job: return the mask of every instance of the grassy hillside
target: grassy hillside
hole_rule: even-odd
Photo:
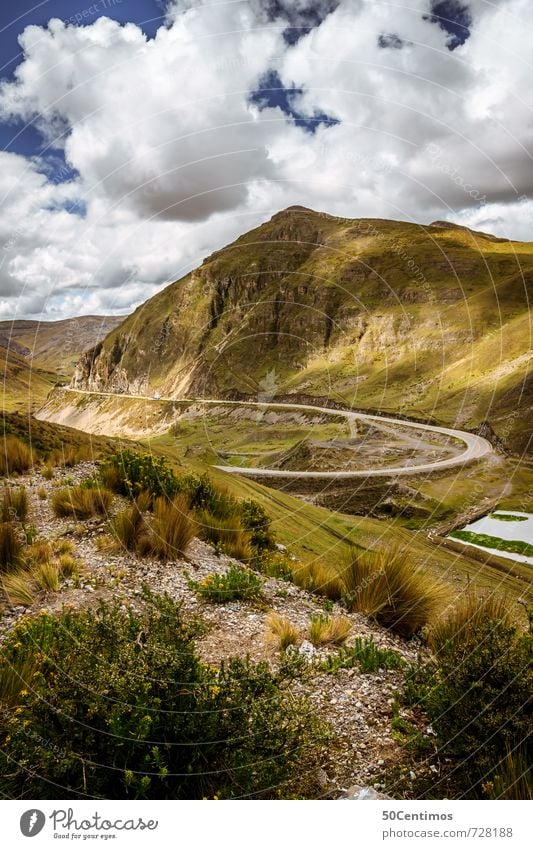
[[[41,368],[61,375],[70,376],[82,353],[91,348],[122,322],[122,318],[113,316],[82,316],[53,322],[25,320],[6,321],[0,322],[0,342],[14,346],[19,350],[23,349],[25,355]]]
[[[128,392],[154,392],[181,398],[186,394],[222,397],[300,394],[330,397],[358,408],[387,410],[473,428],[487,420],[510,449],[521,453],[528,449],[533,396],[530,369],[531,332],[528,308],[532,293],[533,244],[507,241],[444,223],[425,226],[372,219],[346,220],[294,206],[205,260],[201,267],[145,303],[79,362],[74,380],[75,387]]]

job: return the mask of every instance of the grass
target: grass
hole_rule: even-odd
[[[40,590],[46,592],[58,592],[61,584],[60,579],[60,571],[58,566],[50,562],[37,564],[33,569],[31,574]]]
[[[41,473],[44,478],[49,481],[53,479],[54,475],[54,468],[51,462],[47,462],[41,469]]]
[[[47,491],[45,487],[39,487],[37,491],[37,495],[39,499],[43,501],[47,499],[48,496]]]
[[[488,517],[490,518],[506,522],[516,522],[527,521],[529,517],[519,515],[499,513],[493,513]]]
[[[181,557],[185,554],[190,543],[195,536],[196,526],[189,509],[187,499],[180,495],[170,501],[164,497],[160,497],[155,500],[153,510],[153,515],[148,521],[149,532],[140,543],[146,553],[152,553],[162,560],[176,559]]]
[[[355,552],[341,574],[345,590],[344,596],[350,609],[364,613],[382,625],[406,637],[412,636],[433,620],[443,608],[449,593],[449,589],[420,567],[413,566],[409,552],[398,549],[391,549],[373,552]]]
[[[36,540],[28,549],[27,554],[29,559],[35,564],[47,563],[52,559],[53,553],[51,544],[46,540]]]
[[[472,543],[483,547],[507,552],[520,554],[529,557],[533,557],[533,545],[521,540],[506,540],[496,537],[464,530],[457,530],[450,533],[450,537],[466,542]]]
[[[343,597],[344,588],[338,572],[334,567],[319,561],[313,561],[309,563],[300,563],[294,566],[292,571],[292,575],[294,583],[304,589],[321,595],[333,601],[338,601]]]
[[[26,488],[21,486],[16,489],[10,486],[4,485],[3,496],[0,511],[1,522],[8,522],[14,520],[24,523],[28,517],[29,509],[29,503]]]
[[[510,626],[511,620],[510,606],[504,597],[495,595],[482,595],[470,589],[454,602],[453,607],[446,614],[436,621],[428,631],[428,642],[432,650],[437,653],[455,648],[463,642],[469,641],[477,630],[488,621],[499,622]]]
[[[301,639],[298,627],[291,622],[288,618],[272,611],[267,617],[266,622],[267,634],[266,636],[267,642],[274,645],[282,651],[286,650],[290,646],[297,646],[301,641]]]
[[[143,512],[139,503],[136,501],[125,509],[117,514],[110,522],[110,530],[113,537],[120,545],[123,548],[128,551],[135,551],[138,547],[141,534],[146,532],[145,521],[143,517]]]
[[[22,555],[23,545],[16,527],[10,522],[2,522],[0,525],[0,572],[8,572],[14,569],[20,564]]]
[[[189,580],[189,587],[195,591],[199,597],[211,602],[222,603],[239,600],[250,600],[258,598],[262,592],[262,580],[250,569],[233,563],[224,574],[212,573],[199,582]]]
[[[33,457],[32,452],[28,445],[16,436],[12,435],[6,435],[0,442],[0,475],[4,476],[8,476],[13,473],[22,473],[30,469],[33,464]]]
[[[71,554],[74,549],[73,543],[66,539],[62,539],[55,543],[53,547],[55,555]]]
[[[321,615],[312,617],[309,629],[309,639],[315,646],[328,645],[340,646],[345,642],[349,635],[351,628],[351,622],[346,616],[329,616]]]
[[[525,744],[513,750],[511,748],[499,764],[492,780],[487,788],[489,797],[496,800],[504,799],[533,801],[533,775],[529,756]]]
[[[81,486],[67,487],[56,490],[52,495],[52,509],[57,517],[73,517],[79,520],[87,519],[95,515],[108,515],[112,503],[113,495],[109,490],[102,488],[88,488]]]
[[[371,637],[366,639],[357,635],[352,646],[342,647],[337,654],[329,656],[321,665],[324,670],[334,673],[341,669],[349,669],[357,667],[364,673],[371,673],[379,670],[396,669],[403,667],[405,663],[401,655],[393,650],[380,648]]]
[[[77,574],[78,570],[78,561],[69,554],[62,554],[59,558],[58,562],[60,571],[65,578],[69,578]]]
[[[14,606],[30,606],[33,602],[35,598],[33,576],[27,571],[23,569],[4,575],[1,580],[1,585],[4,593],[9,603]]]
[[[11,658],[9,662],[5,658],[0,656],[0,707],[5,707],[12,708],[17,706],[22,691],[30,689],[33,676],[37,668],[37,661],[33,658],[27,658],[23,654],[19,654]]]
[[[247,561],[251,559],[253,555],[250,533],[245,530],[237,516],[218,517],[206,509],[196,512],[196,520],[198,524],[198,531],[201,538],[213,544],[227,555],[238,560]]]

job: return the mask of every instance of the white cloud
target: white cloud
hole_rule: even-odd
[[[290,47],[281,35],[288,20],[299,21],[309,2],[192,3],[180,0],[169,7],[167,23],[151,41],[133,24],[122,27],[104,17],[88,27],[71,27],[53,19],[47,28],[28,27],[20,37],[24,55],[14,81],[0,85],[0,117],[35,122],[79,176],[57,186],[43,175],[43,163],[0,153],[0,289],[4,311],[22,314],[126,311],[199,263],[206,254],[290,203],[300,203],[336,214],[430,220],[444,217],[523,238],[528,235],[521,194],[532,193],[529,34],[533,20],[533,7],[524,0],[502,0],[498,3],[470,2],[474,24],[470,40],[452,52],[446,48],[446,32],[426,18],[430,0],[411,0],[407,7],[383,0],[344,0],[312,31]],[[293,105],[303,114],[325,113],[340,120],[336,126],[319,126],[314,134],[293,125],[279,107],[260,111],[249,103],[248,94],[267,69],[276,69],[286,85],[304,89]],[[404,46],[380,49],[379,35],[395,35]],[[85,203],[87,216],[68,214],[68,202]],[[335,4],[320,0],[321,16]]]

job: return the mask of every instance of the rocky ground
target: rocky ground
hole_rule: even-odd
[[[186,560],[165,563],[115,550],[105,545],[107,519],[92,519],[81,523],[55,518],[48,498],[57,484],[77,483],[95,473],[93,464],[83,463],[48,481],[38,473],[16,481],[27,488],[31,507],[30,523],[34,525],[40,538],[68,538],[74,547],[73,555],[82,563],[79,579],[66,581],[59,593],[41,595],[32,608],[5,608],[0,611],[0,640],[22,616],[43,610],[58,611],[65,605],[85,607],[97,604],[99,599],[118,599],[133,605],[140,603],[143,583],[158,592],[165,592],[181,602],[186,613],[200,617],[207,627],[196,645],[203,660],[214,665],[231,656],[249,656],[253,661],[266,660],[274,667],[279,663],[280,652],[267,638],[266,617],[273,611],[288,617],[305,638],[312,614],[324,613],[323,600],[286,581],[266,577],[262,602],[234,602],[226,604],[211,604],[198,599],[188,585],[187,576],[199,580],[211,572],[225,572],[232,560],[196,538],[191,545]],[[324,755],[319,777],[325,797],[338,797],[354,785],[391,790],[388,776],[410,771],[407,753],[392,731],[394,693],[402,685],[403,671],[380,670],[376,673],[361,674],[357,668],[328,673],[318,670],[315,663],[338,650],[325,648],[315,649],[306,641],[303,648],[309,671],[292,682],[289,695],[305,695],[311,700],[318,714],[331,725],[333,736]],[[372,637],[379,647],[397,650],[406,661],[413,661],[423,648],[417,640],[406,641],[371,623],[359,614],[350,614],[336,605],[331,612],[347,614],[353,626],[347,645],[357,636]],[[37,496],[40,489],[46,490],[46,500]],[[114,508],[119,510],[122,499],[116,497]],[[407,711],[400,713],[412,720]]]

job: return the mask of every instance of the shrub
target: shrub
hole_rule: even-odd
[[[0,714],[3,708],[12,708],[18,705],[21,691],[30,689],[32,685],[32,679],[37,667],[34,656],[26,657],[18,653],[11,653],[9,660],[2,654],[0,654]]]
[[[349,635],[351,628],[351,622],[346,616],[334,616],[320,615],[311,617],[311,623],[309,629],[309,639],[315,646],[326,645],[342,645]]]
[[[463,635],[441,644],[435,662],[410,669],[405,690],[407,697],[422,704],[428,714],[437,737],[441,754],[454,760],[453,792],[470,797],[490,791],[491,786],[502,773],[500,766],[510,751],[522,750],[531,762],[532,755],[531,720],[533,681],[531,662],[533,635],[520,633],[515,627],[502,621],[486,619],[475,627],[469,627]]]
[[[293,564],[289,556],[285,553],[278,551],[263,550],[253,558],[253,568],[267,576],[287,581],[292,581],[293,573],[292,574]]]
[[[114,491],[133,498],[145,491],[154,496],[166,496],[171,499],[179,490],[178,480],[168,465],[164,458],[156,458],[150,454],[139,454],[130,450],[123,450],[113,455],[100,466],[99,473],[100,480],[108,487]]]
[[[283,651],[291,645],[297,646],[301,641],[298,627],[293,624],[288,618],[273,612],[266,618],[267,636],[267,641]]]
[[[292,572],[294,583],[306,590],[317,593],[333,601],[337,601],[341,599],[343,594],[343,585],[336,570],[332,567],[319,561],[313,561],[309,564],[300,563],[294,566]]]
[[[27,570],[20,570],[9,573],[3,576],[1,580],[2,589],[9,603],[14,606],[30,606],[34,600],[34,588],[32,575]]]
[[[106,515],[110,511],[113,496],[109,490],[97,488],[89,488],[81,486],[65,487],[54,492],[52,496],[52,508],[56,516],[61,517],[71,516],[79,520],[86,519],[96,515]]]
[[[500,596],[492,595],[484,596],[470,589],[455,601],[450,611],[434,623],[428,633],[428,641],[430,646],[435,652],[446,651],[465,640],[470,640],[472,636],[485,621],[501,622],[507,625],[511,624],[510,610],[505,599]]]
[[[58,566],[52,563],[40,563],[33,567],[31,574],[38,587],[45,592],[58,592],[60,588],[60,574]]]
[[[13,473],[22,473],[28,470],[33,464],[33,459],[32,452],[28,445],[17,437],[13,435],[7,435],[0,440],[0,475],[4,476],[8,476]]]
[[[17,530],[13,524],[9,522],[2,522],[0,525],[0,572],[7,572],[12,570],[18,566],[21,560],[23,545],[21,539]]]
[[[251,570],[233,563],[224,574],[212,573],[199,582],[189,581],[189,585],[200,597],[212,602],[223,603],[235,600],[249,600],[259,597],[262,591],[262,580]]]
[[[238,517],[234,516],[227,518],[219,518],[206,511],[199,511],[196,515],[199,535],[203,539],[214,544],[217,549],[238,560],[250,560],[253,555],[251,545],[250,536],[243,528]]]
[[[17,520],[23,523],[27,518],[29,510],[28,496],[25,487],[16,488],[8,486],[4,486],[2,503],[0,511],[1,521],[6,522]]]
[[[141,612],[121,608],[120,604],[103,605],[96,611],[64,611],[56,618],[46,613],[17,625],[3,644],[3,661],[14,667],[22,657],[37,663],[30,687],[18,694],[18,712],[2,711],[0,726],[0,791],[4,797],[52,799],[60,785],[63,798],[149,799],[256,798],[300,798],[320,793],[311,776],[316,773],[318,753],[327,739],[325,728],[314,719],[308,703],[293,696],[287,698],[287,679],[270,671],[266,663],[256,665],[244,660],[230,660],[219,669],[203,665],[195,654],[194,626],[185,622],[178,605],[167,597],[148,597]]]
[[[258,549],[269,549],[273,547],[274,541],[270,527],[270,521],[268,515],[262,506],[257,501],[250,499],[241,502],[239,506],[239,513],[243,528],[250,533],[250,539],[252,546]]]
[[[196,532],[196,527],[189,510],[187,500],[182,496],[178,495],[171,501],[163,497],[157,498],[154,504],[153,516],[148,519],[147,531],[139,542],[141,553],[152,553],[162,560],[176,559],[184,555]]]
[[[396,550],[379,552],[356,552],[340,575],[345,588],[345,598],[350,608],[361,612],[371,617],[385,627],[393,630],[406,637],[412,636],[430,621],[444,605],[446,599],[449,595],[448,590],[420,567],[413,566],[407,553]]]
[[[372,638],[365,638],[357,636],[352,646],[342,647],[337,654],[329,656],[321,665],[324,670],[330,672],[336,672],[340,669],[350,669],[358,666],[363,673],[375,672],[381,669],[398,669],[406,664],[399,653],[393,650],[379,648]]]

